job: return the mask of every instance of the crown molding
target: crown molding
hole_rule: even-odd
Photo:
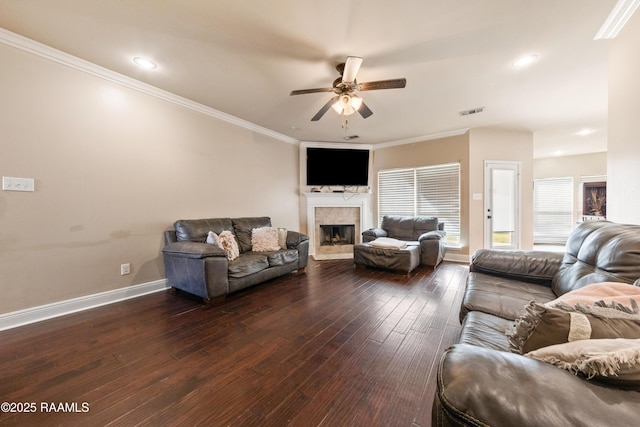
[[[427,141],[437,139],[445,138],[455,136],[462,135],[468,132],[470,128],[465,128],[433,134],[421,136],[405,139],[376,144],[373,146],[374,150],[384,148],[395,146]]]
[[[640,0],[619,0],[616,4],[600,29],[593,39],[595,40],[610,39],[614,39],[626,24],[640,4]]]
[[[198,112],[272,138],[288,143],[298,145],[301,141],[271,130],[188,99],[116,72],[79,58],[4,29],[0,28],[0,43],[13,47],[51,61],[125,87]]]
[[[306,148],[306,147],[323,148],[353,149],[370,150],[374,147],[370,144],[360,144],[338,143],[333,142],[313,141],[301,141],[299,146]]]

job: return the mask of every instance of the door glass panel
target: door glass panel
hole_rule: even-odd
[[[517,176],[515,170],[503,169],[491,169],[491,181],[492,185],[491,192],[492,210],[491,214],[492,230],[492,240],[491,247],[499,249],[509,249],[516,248],[517,243],[516,238],[516,226],[517,222],[516,213],[517,200],[516,189]]]

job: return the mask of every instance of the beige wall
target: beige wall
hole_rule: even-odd
[[[616,222],[640,224],[640,77],[640,15],[640,11],[636,11],[617,38],[610,42],[609,73],[609,91],[608,160],[607,213],[608,219]]]
[[[0,191],[0,314],[161,279],[164,275],[161,254],[163,231],[179,218],[268,215],[275,225],[297,230],[299,226],[299,160],[298,147],[119,85],[5,45],[0,45],[1,80],[0,86],[0,176],[35,178],[36,189],[33,193]],[[120,276],[121,263],[131,263],[131,275]]]
[[[470,129],[469,146],[469,177],[470,183],[469,194],[484,194],[484,169],[485,161],[501,161],[518,162],[520,166],[520,189],[521,205],[520,216],[521,232],[520,245],[521,249],[531,249],[533,245],[533,188],[533,137],[532,133],[484,128]],[[470,200],[469,248],[471,253],[480,248],[484,247],[484,200]]]
[[[580,220],[583,212],[582,199],[582,183],[584,177],[603,176],[607,175],[607,152],[600,152],[581,155],[554,157],[538,159],[534,159],[533,174],[533,178],[537,179],[567,177],[572,177],[574,186],[574,222]]]
[[[469,226],[469,182],[468,175],[469,163],[468,134],[444,138],[436,139],[420,142],[374,149],[373,154],[373,162],[371,183],[373,195],[372,201],[373,209],[372,223],[377,226],[377,176],[379,171],[389,169],[424,166],[456,162],[460,162],[461,169],[461,250],[449,250],[447,254],[469,255],[468,243]]]

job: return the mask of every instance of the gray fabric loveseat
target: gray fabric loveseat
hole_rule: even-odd
[[[620,225],[602,220],[581,223],[570,236],[564,252],[479,250],[473,256],[460,314],[462,329],[459,342],[444,353],[438,369],[437,386],[432,412],[433,426],[609,426],[638,425],[640,417],[640,352],[635,352],[635,363],[620,363],[618,367],[636,372],[635,381],[627,382],[619,375],[622,371],[601,373],[593,377],[582,371],[595,363],[596,368],[606,368],[604,361],[626,354],[631,343],[638,345],[639,317],[637,302],[624,298],[626,309],[600,299],[589,306],[585,301],[572,305],[559,302],[583,299],[586,293],[624,287],[630,293],[637,293],[640,282],[640,225]],[[584,352],[581,348],[598,347],[605,341],[620,343],[620,338],[628,338],[621,347],[610,353]],[[587,335],[571,337],[581,328],[587,329]],[[529,344],[537,344],[533,352],[521,351]],[[629,327],[621,337],[621,323]],[[569,349],[579,348],[572,356]]]
[[[181,220],[174,222],[174,230],[164,231],[165,246],[162,250],[166,276],[169,286],[201,297],[207,302],[213,298],[225,295],[295,271],[304,272],[308,259],[308,236],[294,231],[286,230],[286,242],[279,242],[283,245],[276,250],[254,251],[252,245],[252,230],[273,226],[269,217],[248,217],[246,218],[224,218]],[[232,261],[224,249],[215,244],[206,243],[209,231],[221,236],[224,231],[233,233],[239,255]]]
[[[354,261],[356,265],[361,265],[399,270],[409,272],[419,264],[435,268],[443,260],[446,250],[444,224],[434,217],[408,216],[384,216],[380,228],[370,228],[362,233],[363,243],[354,247]],[[391,249],[375,247],[369,243],[379,238],[389,238],[407,242],[407,247],[403,249]]]

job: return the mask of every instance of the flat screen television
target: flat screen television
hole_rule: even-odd
[[[312,186],[368,186],[369,164],[369,149],[349,149],[327,148],[307,147],[307,185]]]

